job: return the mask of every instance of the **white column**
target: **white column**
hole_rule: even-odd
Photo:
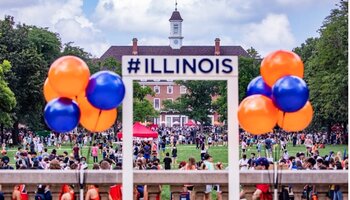
[[[237,116],[238,106],[238,90],[239,92],[238,83],[238,77],[236,77],[227,80],[227,98],[228,114],[227,118],[228,130],[228,159],[229,171],[228,169],[229,175],[229,200],[234,200],[239,199],[240,188],[239,169],[238,160],[239,162],[239,137],[238,120]]]
[[[123,102],[123,111],[122,113],[123,117],[122,122],[123,128],[122,126],[123,138],[123,164],[122,168],[123,173],[122,177],[123,185],[123,199],[132,199],[133,193],[133,157],[132,153],[133,133],[133,80],[130,78],[122,78],[126,89],[125,96]]]

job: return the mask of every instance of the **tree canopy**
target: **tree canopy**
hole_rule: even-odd
[[[318,129],[324,126],[329,126],[334,123],[340,123],[347,124],[348,116],[348,1],[340,1],[336,8],[331,11],[330,15],[325,18],[323,24],[319,30],[320,36],[319,38],[309,38],[301,46],[294,49],[295,52],[300,55],[304,62],[305,68],[305,78],[308,84],[310,91],[310,100],[314,109],[314,117],[312,127]]]
[[[134,82],[133,86],[134,90],[134,95],[133,108],[134,114],[133,116],[134,122],[138,122],[136,121],[142,122],[146,121],[151,120],[151,118],[157,117],[159,114],[159,112],[155,110],[152,104],[149,100],[146,99],[146,96],[149,95],[154,96],[155,94],[152,89],[148,86],[141,86],[138,82]]]

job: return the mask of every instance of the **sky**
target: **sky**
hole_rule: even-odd
[[[335,8],[336,0],[178,0],[178,10],[184,20],[182,32],[184,38],[183,45],[214,45],[215,38],[220,38],[222,46],[239,45],[246,49],[253,47],[263,56],[273,51],[280,49],[291,50],[298,46],[310,37],[317,37],[319,29],[325,17],[329,15],[331,9]],[[48,27],[50,31],[59,33],[62,43],[73,42],[95,57],[99,57],[112,45],[131,45],[133,37],[137,37],[139,45],[169,45],[170,25],[168,21],[175,7],[175,0],[0,0],[0,16],[2,20],[6,14],[14,17],[16,22],[43,27]]]

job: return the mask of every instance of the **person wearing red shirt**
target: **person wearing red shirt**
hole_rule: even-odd
[[[269,184],[257,184],[256,187],[256,191],[253,193],[252,200],[273,200],[271,192],[269,190],[270,187]],[[260,158],[258,158],[255,163],[255,170],[267,170],[269,167],[269,162],[266,158],[262,157]]]

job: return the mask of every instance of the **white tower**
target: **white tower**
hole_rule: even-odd
[[[182,23],[183,19],[182,19],[179,11],[177,11],[177,1],[175,4],[175,10],[172,14],[171,18],[169,19],[170,23],[170,34],[169,38],[170,46],[172,49],[180,49],[182,46],[182,38],[183,40],[182,33]]]

